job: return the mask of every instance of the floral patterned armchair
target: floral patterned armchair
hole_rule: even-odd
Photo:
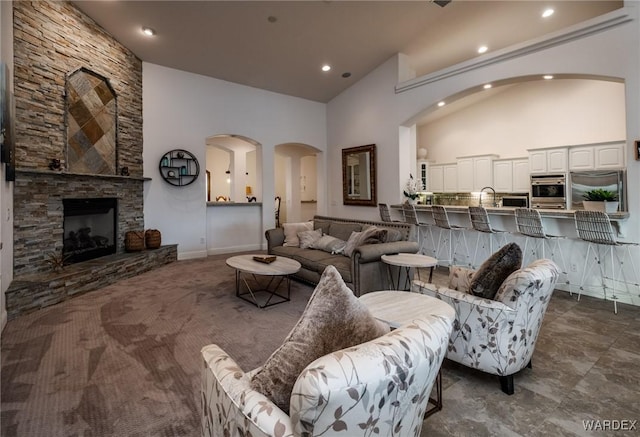
[[[415,280],[411,290],[439,298],[452,306],[456,312],[456,318],[450,339],[446,357],[466,366],[499,376],[502,390],[509,395],[514,393],[513,375],[527,366],[531,368],[531,360],[543,318],[559,275],[559,269],[553,261],[546,259],[535,260],[528,266],[512,273],[502,284],[493,300],[478,297],[467,293],[468,285],[474,271],[460,267],[451,268],[448,288]]]
[[[418,436],[420,432],[430,393],[443,359],[453,322],[453,312],[441,315],[427,315],[372,341],[326,355],[309,364],[296,380],[290,400],[290,414],[286,414],[263,395],[251,389],[249,382],[254,371],[246,373],[217,345],[207,345],[202,350],[204,361],[202,385],[202,435],[214,437],[251,436],[368,436],[372,435],[391,436]]]

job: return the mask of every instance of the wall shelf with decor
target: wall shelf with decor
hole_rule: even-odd
[[[185,186],[194,182],[198,177],[200,169],[199,164],[195,156],[186,150],[176,149],[168,152],[162,156],[159,164],[159,168],[161,175],[165,181],[174,186]]]

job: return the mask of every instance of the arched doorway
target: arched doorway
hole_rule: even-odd
[[[312,146],[299,143],[286,143],[275,146],[274,173],[275,195],[281,198],[280,215],[280,222],[288,221],[290,222],[310,220],[318,211],[318,200],[323,189],[319,182],[319,175],[323,173],[318,170],[321,163],[319,158],[320,150]]]

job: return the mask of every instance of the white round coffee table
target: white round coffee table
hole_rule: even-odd
[[[284,257],[275,257],[275,261],[268,263],[256,261],[253,257],[266,257],[269,255],[259,254],[251,254],[249,255],[238,255],[227,259],[226,264],[230,267],[234,268],[236,272],[236,296],[261,308],[263,308],[285,302],[290,301],[290,275],[299,271],[301,264],[297,261]],[[281,283],[286,280],[286,295],[278,293]],[[261,284],[257,277],[264,276],[268,277],[266,284]],[[263,298],[259,300],[256,296],[266,294],[266,300]],[[249,277],[253,279],[253,289],[248,281]],[[244,284],[245,291],[241,291],[241,283]],[[272,301],[273,297],[277,300]]]
[[[401,273],[404,268],[405,280],[404,290],[410,285],[410,272],[412,268],[417,269],[419,280],[420,278],[420,268],[430,268],[429,281],[431,283],[434,268],[438,262],[435,258],[420,254],[404,253],[398,253],[400,254],[386,255],[382,255],[381,259],[388,267],[388,271],[390,283],[393,287],[393,276],[391,270],[391,266],[395,266],[399,267],[395,288],[400,289],[399,285],[401,278]]]

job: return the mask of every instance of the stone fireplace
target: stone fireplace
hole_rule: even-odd
[[[124,242],[126,231],[144,231],[144,185],[149,180],[143,177],[142,147],[142,63],[132,52],[118,42],[69,2],[13,2],[14,46],[15,154],[14,215],[14,279],[6,293],[7,311],[10,318],[104,286],[121,278],[132,276],[176,259],[176,248],[129,254],[125,252]],[[63,258],[72,263],[59,272],[57,268]]]

